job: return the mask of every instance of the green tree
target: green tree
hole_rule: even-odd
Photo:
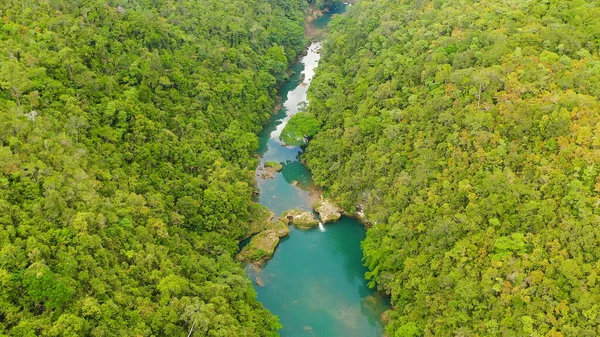
[[[305,112],[299,112],[292,117],[281,132],[280,139],[286,144],[290,146],[300,146],[305,144],[306,140],[317,134],[320,129],[321,123],[313,116]]]

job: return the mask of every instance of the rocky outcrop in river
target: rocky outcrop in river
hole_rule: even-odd
[[[313,209],[318,213],[321,220],[324,224],[334,222],[340,219],[342,211],[340,208],[328,199],[321,198],[321,199],[313,205]]]
[[[290,232],[288,225],[280,221],[276,221],[268,224],[266,229],[252,237],[250,242],[242,250],[237,256],[238,261],[253,262],[259,266],[271,258],[279,242],[281,237],[288,236]]]
[[[304,229],[308,229],[313,228],[318,226],[319,222],[311,211],[304,211],[296,209],[288,210],[289,211],[284,212],[280,220],[281,221],[287,224],[291,224],[299,228]]]
[[[259,169],[257,169],[263,173],[260,174],[263,179],[270,179],[274,178],[275,174],[283,169],[283,165],[279,163],[275,162],[265,162],[263,166],[264,167],[259,167]]]

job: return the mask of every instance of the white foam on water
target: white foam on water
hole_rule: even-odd
[[[283,107],[285,108],[287,115],[270,135],[270,139],[275,139],[278,143],[283,144],[279,137],[282,131],[293,115],[294,115],[298,112],[300,103],[305,102],[308,104],[307,95],[308,88],[315,74],[315,70],[319,63],[321,57],[320,52],[322,46],[322,42],[313,42],[309,47],[306,54],[301,61],[304,65],[304,70],[302,71],[303,83],[301,83],[294,89],[288,93],[287,99],[284,103]]]
[[[318,227],[321,232],[325,232],[326,230],[322,222],[319,222]]]

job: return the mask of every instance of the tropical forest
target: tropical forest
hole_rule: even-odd
[[[56,0],[4,0],[0,2],[0,337],[150,336],[213,337],[600,337],[600,3],[592,0]]]

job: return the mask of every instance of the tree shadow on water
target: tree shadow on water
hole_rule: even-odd
[[[309,170],[298,160],[294,161],[287,161],[284,166],[281,172],[286,182],[293,185],[297,186],[303,190],[307,190],[313,185],[312,180],[312,176]]]

